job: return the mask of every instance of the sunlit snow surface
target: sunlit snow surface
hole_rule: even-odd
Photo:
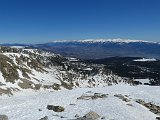
[[[45,116],[48,116],[49,120],[62,120],[61,116],[66,117],[62,119],[64,120],[68,120],[75,119],[74,115],[78,114],[79,116],[83,116],[91,110],[97,112],[100,116],[104,116],[106,118],[105,120],[141,120],[155,120],[155,119],[157,115],[151,113],[148,109],[141,105],[135,102],[135,99],[142,99],[146,101],[147,102],[152,102],[155,104],[160,105],[160,87],[156,86],[131,86],[124,84],[120,84],[118,85],[111,86],[100,88],[77,88],[72,90],[50,91],[37,91],[37,92],[30,90],[23,92],[15,93],[15,95],[10,97],[6,96],[0,96],[0,114],[6,114],[9,118],[9,120],[37,120]],[[76,99],[82,95],[82,94],[87,92],[88,91],[96,92],[100,93],[109,94],[108,98],[97,99],[93,100],[78,100]],[[60,105],[64,107],[65,111],[60,113],[56,113],[52,111],[47,110],[46,107],[48,104],[55,105]],[[121,100],[116,97],[113,96],[116,94],[128,95],[130,99],[132,97],[131,102],[127,103]],[[134,106],[131,106],[125,105],[129,103],[133,105]],[[38,111],[38,109],[42,109],[42,111]],[[71,104],[76,104],[74,105],[69,105]],[[57,115],[59,116],[54,116]]]
[[[151,59],[147,58],[144,58],[140,59],[132,60],[134,61],[145,62],[149,61],[147,62],[151,61],[149,62],[157,61],[157,60],[153,58]]]
[[[56,42],[60,43],[63,42],[77,42],[86,43],[84,42],[91,43],[100,43],[98,42],[103,43],[107,42],[122,43],[131,43],[140,42],[151,43],[157,43],[152,41],[152,42],[151,41],[137,40],[125,39],[117,38],[115,39],[90,39],[76,40],[57,40],[51,41],[55,43]]]

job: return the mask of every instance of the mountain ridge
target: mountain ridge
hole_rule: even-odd
[[[110,70],[104,69],[104,66],[91,63],[79,59],[67,57],[63,57],[60,55],[34,49],[18,48],[6,47],[0,47],[0,80],[1,78],[0,85],[0,94],[12,94],[16,91],[22,91],[26,89],[40,90],[41,89],[51,89],[55,90],[66,89],[70,89],[78,87],[91,87],[106,86],[119,83],[119,81],[125,81],[124,79],[112,73]]]

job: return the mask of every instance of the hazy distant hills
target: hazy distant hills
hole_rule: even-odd
[[[98,40],[92,39],[88,39],[90,40],[76,40],[70,41],[66,40],[62,41],[54,41],[49,43],[33,45],[33,46],[31,47],[38,48],[60,54],[64,56],[75,57],[86,59],[100,59],[109,57],[113,57],[117,56],[122,57],[140,57],[153,58],[160,59],[160,43],[156,42],[151,42],[136,40],[132,40],[114,39],[96,39]]]

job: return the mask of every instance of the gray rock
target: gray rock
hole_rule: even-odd
[[[121,99],[126,102],[130,102],[130,100],[126,98]]]
[[[38,111],[42,111],[42,109],[38,109]]]
[[[144,105],[145,103],[143,100],[139,99],[137,99],[136,102],[140,104]]]
[[[76,99],[81,99],[85,100],[94,99],[103,98],[107,98],[108,96],[108,94],[96,93],[92,94],[84,94]]]
[[[74,116],[77,118],[80,116],[77,114]]]
[[[155,114],[157,114],[157,111],[156,110],[152,110],[150,109],[151,112]]]
[[[96,120],[101,117],[96,113],[97,112],[91,111],[90,112],[85,115],[86,116],[80,117],[74,120]]]
[[[48,120],[48,116],[46,116],[40,119],[38,120]]]
[[[114,96],[119,98],[123,98],[123,95],[119,94],[115,94]]]
[[[83,118],[92,119],[90,120],[95,120],[99,118],[101,116],[99,115],[95,112],[94,111],[90,111],[90,112],[86,114]]]
[[[0,120],[8,120],[8,116],[4,115],[0,115]]]
[[[153,105],[150,103],[145,103],[144,106],[149,108],[150,107]]]
[[[63,112],[65,109],[61,106],[59,106],[47,105],[47,109],[49,110],[53,110],[55,112]]]
[[[131,104],[125,104],[132,107],[134,106]]]

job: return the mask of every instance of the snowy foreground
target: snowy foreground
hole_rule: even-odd
[[[76,119],[75,116],[77,113],[79,116],[83,116],[91,110],[97,112],[101,117],[105,117],[105,120],[155,120],[157,116],[151,112],[145,107],[135,102],[135,99],[142,99],[147,102],[152,102],[157,105],[160,105],[160,87],[152,86],[131,86],[122,84],[120,85],[111,86],[100,88],[77,88],[72,90],[50,91],[28,91],[17,93],[13,96],[7,97],[9,96],[0,96],[0,114],[4,114],[8,116],[10,120],[40,120],[38,119],[45,117],[43,116],[48,116],[49,120],[71,120]],[[96,93],[94,92],[99,93],[108,94],[108,98],[88,99],[90,100],[76,99],[86,92],[91,93],[91,92]],[[47,105],[59,105],[64,107],[65,111],[63,112],[57,113],[46,109]],[[127,98],[131,100],[132,101],[128,102],[123,101],[113,95],[118,94],[126,95],[129,97]],[[43,111],[39,111],[40,108]],[[63,116],[65,118],[60,118]],[[131,105],[126,105],[129,104]]]

